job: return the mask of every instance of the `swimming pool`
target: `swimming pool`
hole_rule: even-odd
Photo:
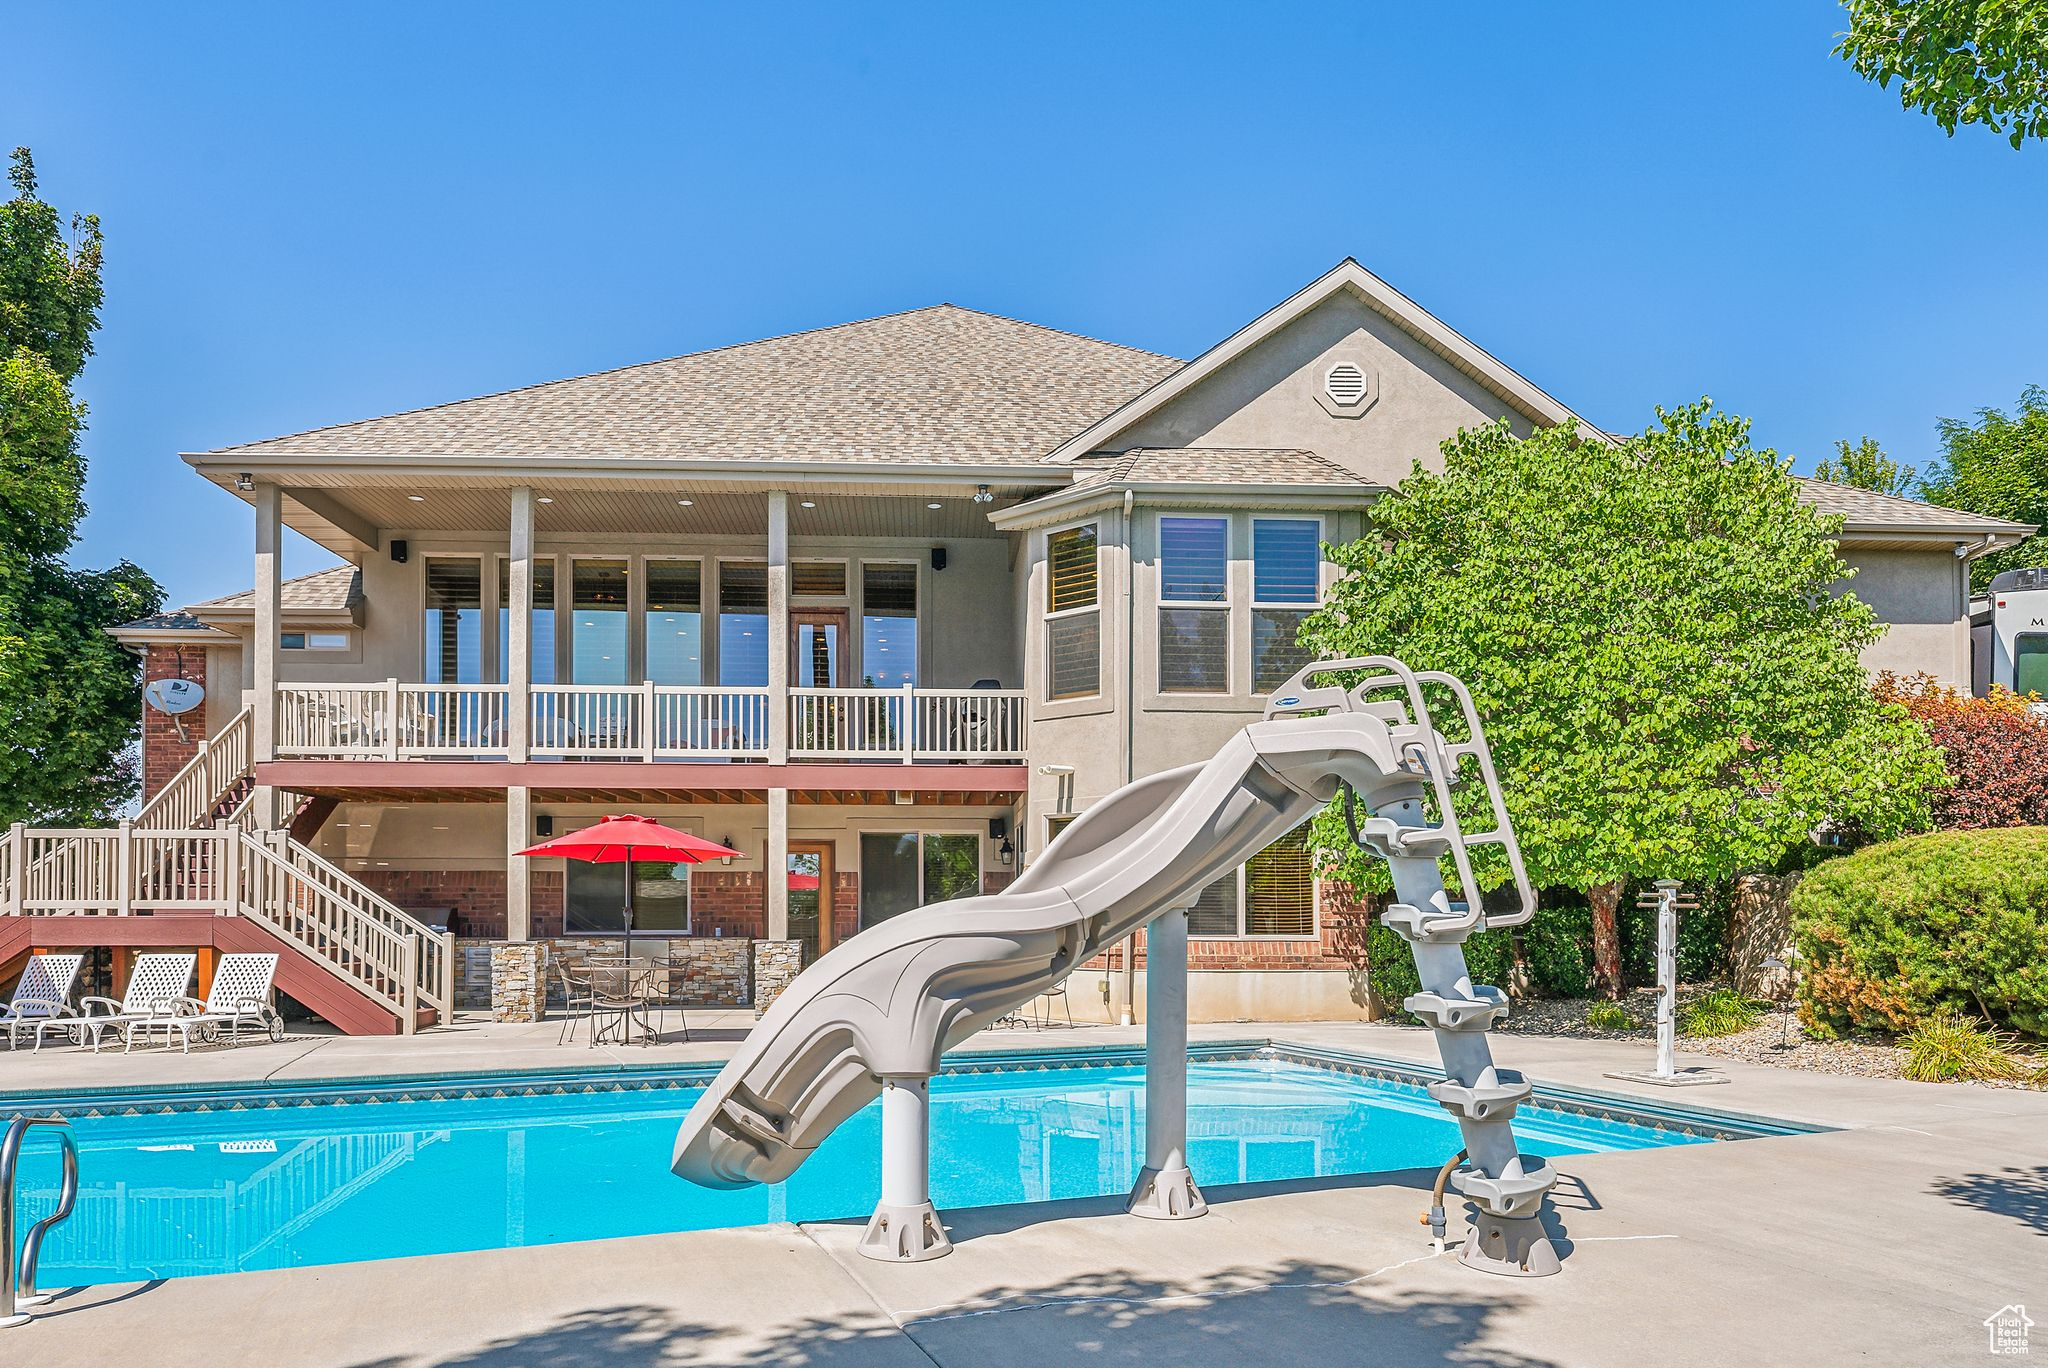
[[[702,1190],[667,1171],[675,1131],[710,1070],[671,1069],[617,1073],[476,1076],[40,1098],[33,1109],[72,1115],[81,1159],[81,1191],[73,1217],[53,1231],[43,1253],[43,1286],[129,1281],[764,1223],[866,1217],[877,1200],[878,1108],[849,1120],[787,1184],[735,1192]],[[1435,1167],[1459,1148],[1456,1127],[1408,1069],[1342,1056],[1228,1047],[1197,1052],[1189,1073],[1190,1166],[1204,1186]],[[971,1059],[933,1082],[933,1199],[943,1210],[1127,1192],[1142,1162],[1144,1092],[1141,1056],[1126,1050]],[[1702,1143],[1772,1130],[1705,1113],[1618,1110],[1597,1099],[1542,1094],[1516,1117],[1523,1149],[1548,1156]],[[59,1175],[55,1142],[43,1135],[24,1153],[20,1188],[23,1225],[53,1208]]]

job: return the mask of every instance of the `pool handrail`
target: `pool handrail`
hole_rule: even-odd
[[[20,1308],[48,1303],[50,1295],[36,1292],[36,1274],[41,1245],[49,1229],[72,1215],[79,1188],[79,1159],[70,1121],[60,1116],[14,1116],[0,1142],[0,1329],[24,1324],[32,1317]],[[37,1126],[51,1127],[60,1139],[63,1161],[62,1188],[56,1210],[32,1226],[21,1250],[19,1268],[15,1261],[15,1234],[16,1220],[15,1181],[20,1150],[29,1132]]]

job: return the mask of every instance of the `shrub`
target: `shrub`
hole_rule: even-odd
[[[1941,751],[1950,786],[1931,795],[1933,825],[1942,830],[2048,825],[2048,722],[2033,714],[2026,698],[1998,687],[1986,698],[1972,698],[1923,674],[1904,679],[1885,673],[1872,686],[1881,701],[1899,703],[1918,721]]]
[[[1389,1011],[1398,1016],[1402,1014],[1401,1004],[1409,996],[1420,991],[1420,980],[1407,942],[1397,934],[1375,921],[1367,935],[1367,969],[1369,989]]]
[[[1956,1013],[1941,1013],[1922,1022],[1901,1041],[1907,1056],[1902,1072],[1910,1080],[1936,1082],[1960,1079],[2011,1079],[2028,1072],[1982,1023]]]
[[[1629,1031],[1636,1027],[1634,1016],[1620,1003],[1607,1000],[1599,1000],[1592,1003],[1587,1012],[1586,1025],[1595,1031],[1612,1032]]]
[[[1802,1019],[1822,1034],[1848,1027],[1901,1032],[1943,1012],[1965,1012],[2032,1035],[2048,1034],[2048,828],[1943,832],[1872,846],[1824,864],[1805,875],[1789,899],[1794,934],[1807,966],[1800,988]]]
[[[1686,1003],[1680,1011],[1679,1028],[1684,1035],[1696,1037],[1711,1037],[1737,1034],[1753,1028],[1760,1018],[1760,1009],[1756,1003],[1732,989],[1721,988],[1713,990]]]

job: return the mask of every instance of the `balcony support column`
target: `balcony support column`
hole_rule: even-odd
[[[533,843],[530,789],[524,786],[512,786],[507,788],[506,815],[506,901],[507,939],[517,942],[529,941],[532,933],[531,861],[517,854]]]
[[[272,482],[257,483],[252,496],[255,513],[254,550],[254,595],[251,652],[253,668],[252,762],[260,764],[275,760],[277,752],[278,699],[281,599],[281,488]],[[271,786],[257,786],[252,797],[254,821],[259,829],[268,830],[278,825],[277,794]]]
[[[788,789],[775,786],[766,791],[768,823],[765,857],[766,909],[767,939],[786,940],[789,934],[788,917],[789,832],[788,827]]]
[[[506,641],[500,644],[505,653],[505,678],[507,685],[505,729],[508,760],[518,764],[529,759],[531,715],[532,651],[531,613],[534,553],[533,492],[531,487],[515,487],[511,492],[511,509],[508,546],[507,576],[508,624]]]
[[[767,594],[767,659],[769,699],[768,742],[770,762],[780,764],[788,761],[790,724],[789,501],[787,492],[778,490],[767,494],[766,590]]]

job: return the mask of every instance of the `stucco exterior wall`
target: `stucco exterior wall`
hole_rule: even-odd
[[[1114,438],[1113,448],[1202,446],[1307,449],[1378,484],[1395,485],[1417,460],[1440,466],[1439,443],[1460,429],[1490,422],[1510,413],[1510,405],[1349,292],[1341,292],[1227,365],[1200,385]],[[1345,360],[1357,364],[1371,377],[1380,397],[1360,417],[1334,417],[1314,397],[1329,367]],[[1529,425],[1517,416],[1514,430],[1526,434]]]
[[[1870,606],[1886,627],[1882,638],[1862,653],[1863,664],[1874,673],[1887,670],[1904,675],[1927,673],[1965,690],[1972,684],[1968,613],[1968,566],[1945,541],[1928,550],[1868,550],[1845,546],[1841,554],[1858,572],[1840,586]]]

